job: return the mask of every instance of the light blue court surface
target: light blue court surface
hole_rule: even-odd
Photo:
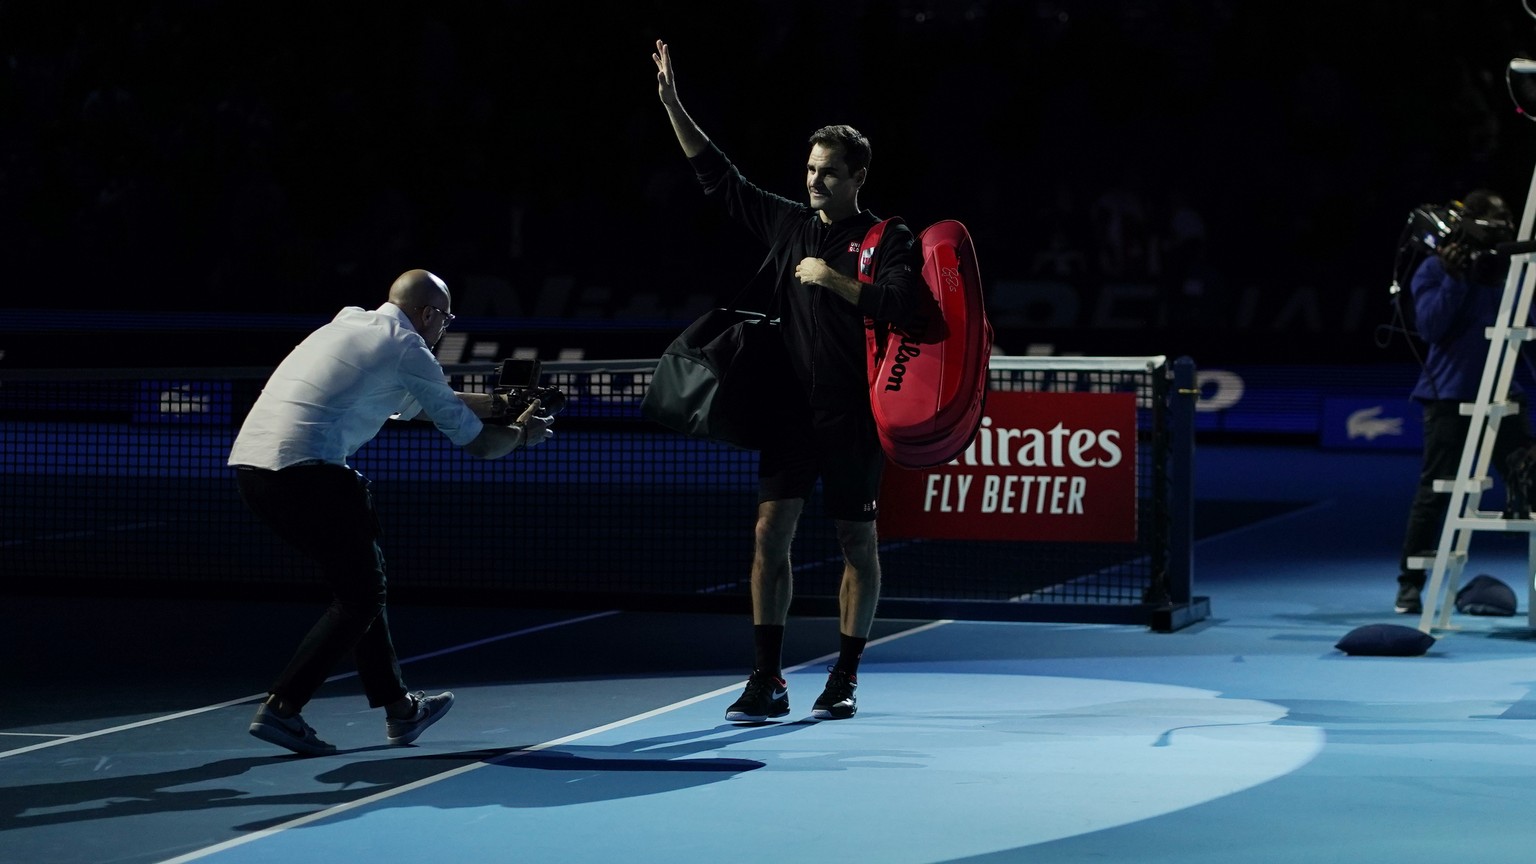
[[[1213,498],[1308,502],[1309,506],[1199,543],[1196,590],[1211,597],[1212,619],[1170,635],[1125,626],[886,621],[865,657],[856,719],[817,723],[807,719],[835,641],[835,622],[819,619],[791,623],[791,722],[739,727],[721,720],[751,660],[747,623],[733,616],[426,608],[395,609],[395,631],[412,687],[454,689],[460,704],[412,748],[383,747],[382,713],[367,710],[351,677],[336,679],[304,713],[343,753],[320,759],[289,758],[244,733],[255,699],[315,612],[301,605],[119,601],[77,609],[64,599],[8,599],[4,643],[9,710],[0,722],[0,860],[23,862],[297,862],[330,860],[580,862],[861,861],[874,862],[1529,862],[1536,853],[1536,640],[1524,623],[1524,537],[1477,536],[1470,567],[1518,586],[1523,608],[1515,619],[1460,616],[1424,658],[1348,658],[1332,645],[1363,623],[1418,623],[1391,613],[1397,548],[1417,465],[1412,456],[1210,446],[1199,451],[1199,494]]]

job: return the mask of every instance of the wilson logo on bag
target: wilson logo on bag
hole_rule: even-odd
[[[919,333],[907,333],[866,319],[868,371],[872,409],[882,447],[893,464],[908,468],[925,468],[947,463],[966,449],[978,430],[984,409],[993,334],[985,310],[974,246],[966,228],[959,221],[945,220],[932,224],[916,235],[923,254],[922,275],[936,303],[937,318],[923,322]],[[880,244],[888,224],[902,220],[893,217],[872,226],[860,247],[859,281],[873,284],[877,275]]]

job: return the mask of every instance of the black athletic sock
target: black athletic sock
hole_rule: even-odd
[[[863,650],[867,643],[867,637],[855,637],[840,633],[840,649],[839,656],[834,666],[835,670],[845,672],[851,675],[856,675]]]
[[[773,675],[776,678],[782,678],[782,648],[785,630],[784,625],[754,625],[753,630],[755,654],[755,670]]]

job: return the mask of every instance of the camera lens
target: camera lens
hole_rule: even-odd
[[[552,415],[561,412],[565,406],[566,398],[564,392],[554,387],[544,387],[535,391],[533,395],[541,401],[541,410],[545,413]]]

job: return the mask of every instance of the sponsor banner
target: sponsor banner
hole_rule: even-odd
[[[1422,450],[1422,407],[1408,398],[1347,398],[1339,397],[1323,399],[1321,445],[1330,448],[1385,450]]]
[[[887,465],[882,489],[879,531],[882,539],[972,539],[976,540],[1134,542],[1137,536],[1137,415],[1135,393],[1066,393],[989,391],[981,429],[964,455],[946,465],[916,471]]]

